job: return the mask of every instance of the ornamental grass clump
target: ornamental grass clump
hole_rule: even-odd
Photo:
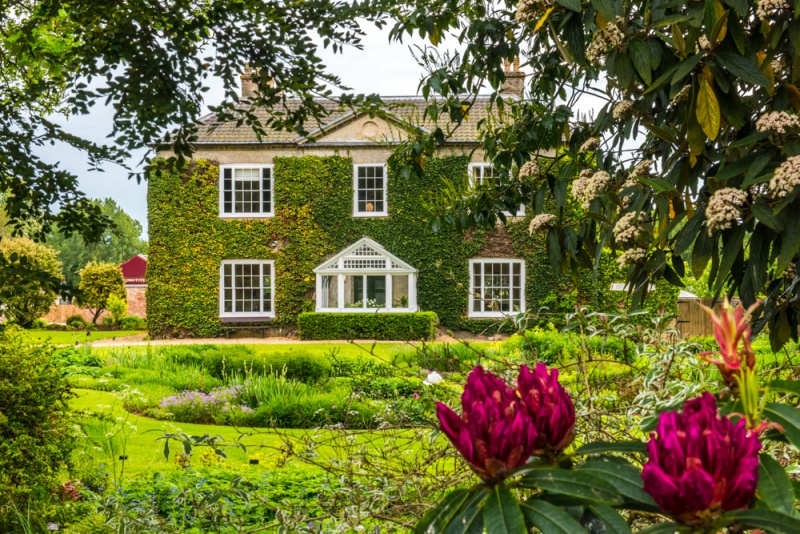
[[[681,412],[662,413],[656,429],[647,445],[649,459],[643,470],[644,490],[650,494],[663,511],[670,514],[679,523],[696,527],[709,526],[723,512],[746,507],[755,495],[758,477],[760,443],[756,434],[748,431],[745,419],[734,423],[726,417],[718,414],[716,402],[712,394],[704,393],[701,397],[689,400]]]
[[[442,429],[473,470],[486,482],[491,483],[500,481],[507,477],[510,471],[524,465],[532,455],[537,443],[538,435],[532,419],[516,392],[496,376],[477,366],[468,376],[462,398],[462,416],[458,415],[443,403],[436,402],[436,411]]]

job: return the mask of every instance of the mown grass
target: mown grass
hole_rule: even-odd
[[[86,330],[67,331],[53,330],[27,330],[28,334],[34,342],[48,342],[54,345],[74,345],[76,341],[81,343],[114,338],[119,339],[147,333],[143,331],[126,331],[122,330],[100,331],[89,331],[88,336]]]

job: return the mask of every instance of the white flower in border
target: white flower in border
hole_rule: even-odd
[[[427,379],[423,381],[423,384],[428,385],[435,385],[441,383],[443,380],[443,378],[437,371],[433,371],[427,375]]]

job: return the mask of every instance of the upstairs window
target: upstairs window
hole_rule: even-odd
[[[472,163],[469,167],[471,187],[479,187],[494,188],[501,184],[503,176],[495,169],[491,163]],[[512,215],[512,213],[507,211],[502,212],[507,216],[514,216],[521,217],[525,215],[525,206],[520,206],[516,213]]]
[[[469,317],[502,317],[511,314],[525,311],[524,287],[525,283],[525,265],[523,260],[511,259],[493,259],[470,259],[470,271],[471,279]]]
[[[252,260],[227,260],[222,262],[221,269],[220,292],[220,317],[274,317],[274,265],[272,261]]]
[[[354,172],[354,217],[387,216],[387,185],[386,166],[381,164],[370,164],[368,165],[355,165]]]
[[[220,214],[224,217],[268,217],[273,215],[273,170],[271,165],[231,165],[222,167],[221,171],[220,208]]]

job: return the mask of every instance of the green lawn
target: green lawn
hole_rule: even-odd
[[[169,461],[165,460],[163,453],[163,441],[155,441],[165,432],[183,432],[187,434],[200,436],[207,434],[224,438],[226,442],[234,442],[243,433],[253,434],[242,439],[248,450],[247,454],[236,448],[227,449],[228,463],[241,465],[248,463],[251,455],[257,454],[263,458],[277,457],[277,451],[283,442],[281,437],[276,432],[265,429],[237,429],[233,427],[224,426],[166,422],[130,414],[122,407],[122,403],[114,393],[92,390],[76,389],[72,391],[78,396],[71,401],[71,407],[77,411],[109,415],[109,430],[121,426],[125,422],[130,423],[127,439],[117,438],[116,445],[122,448],[124,440],[125,453],[128,457],[124,471],[131,476],[150,469],[161,471],[178,468],[174,461],[174,452],[181,452],[181,445],[173,441],[171,445],[172,454]],[[283,430],[281,435],[299,437],[309,433],[304,430]],[[119,461],[117,455],[108,461]],[[295,468],[304,464],[295,464]]]
[[[80,343],[105,339],[117,338],[117,339],[147,333],[143,331],[125,331],[121,330],[113,331],[90,331],[89,336],[85,330],[68,331],[50,330],[27,330],[28,335],[35,341],[48,341],[55,345],[65,345],[74,344],[76,341]]]

